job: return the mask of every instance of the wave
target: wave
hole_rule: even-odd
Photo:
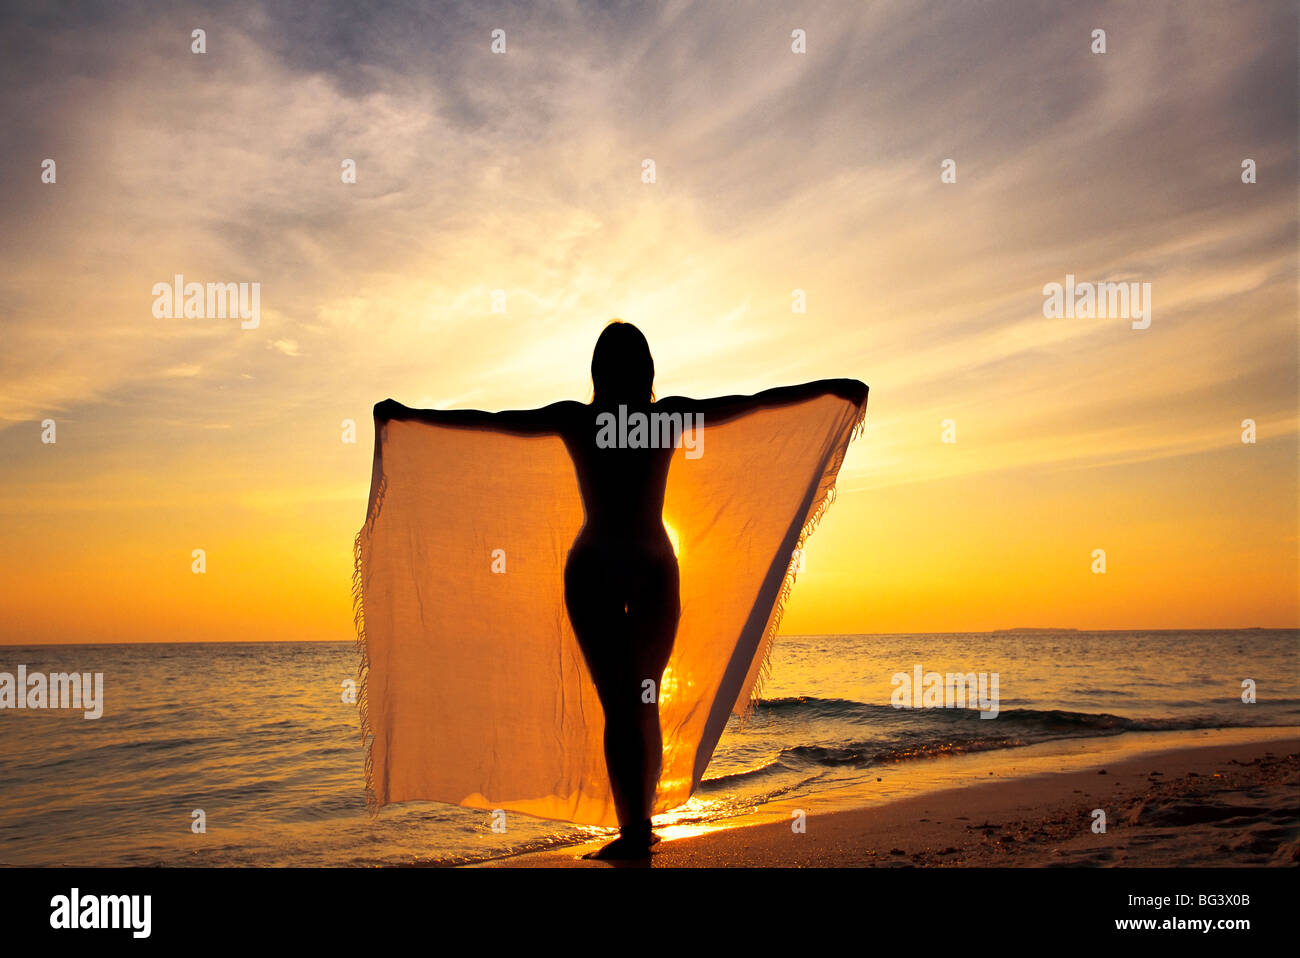
[[[706,778],[702,784],[711,790],[751,785],[789,773],[805,774],[814,769],[855,768],[980,751],[1019,747],[1052,740],[1115,735],[1132,731],[1170,731],[1252,726],[1258,724],[1209,714],[1177,717],[1130,717],[1108,713],[1093,713],[1057,709],[1003,708],[994,719],[982,719],[977,709],[901,709],[836,698],[795,697],[758,700],[754,717],[782,727],[782,732],[795,721],[831,741],[791,744],[774,743],[775,755],[751,768]],[[865,726],[875,733],[869,737],[853,736],[845,740],[844,732]]]
[[[1061,709],[1001,708],[994,720],[984,720],[976,708],[896,708],[891,705],[876,705],[836,698],[793,697],[758,700],[755,712],[771,717],[834,718],[863,720],[877,724],[885,721],[904,722],[922,720],[953,723],[973,721],[1007,723],[1056,728],[1085,728],[1131,730],[1169,730],[1229,727],[1248,727],[1256,723],[1207,714],[1193,716],[1132,718],[1110,713],[1081,712]],[[1296,704],[1297,699],[1274,699],[1264,704],[1279,706]]]

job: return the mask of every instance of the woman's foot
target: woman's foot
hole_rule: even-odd
[[[585,854],[583,859],[608,860],[634,860],[647,858],[650,854],[650,843],[643,840],[635,840],[628,837],[621,836],[598,850]]]
[[[584,859],[611,860],[635,860],[649,857],[651,847],[659,842],[660,838],[651,831],[650,821],[646,820],[641,826],[633,829],[623,829],[619,837],[596,851],[585,854]]]

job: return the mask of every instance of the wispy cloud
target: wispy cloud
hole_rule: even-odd
[[[85,420],[105,464],[162,428],[197,460],[218,434],[240,443],[245,478],[272,462],[364,488],[369,452],[317,464],[344,418],[365,423],[371,403],[388,395],[415,404],[437,396],[494,409],[585,397],[590,346],[613,315],[641,324],[656,354],[660,395],[749,391],[800,379],[854,375],[872,385],[872,443],[851,452],[844,488],[881,488],[1005,470],[1179,457],[1238,444],[1235,425],[1250,415],[1272,436],[1296,436],[1296,18],[1293,4],[1004,3],[815,3],[738,11],[728,4],[369,4],[78,7],[54,17],[10,5],[3,14],[0,246],[5,346],[0,362],[0,435],[13,483],[38,461],[29,426],[47,416]],[[1142,332],[1121,321],[1044,319],[1041,288],[1071,273],[1090,280],[1134,279],[1153,283],[1154,322]],[[260,283],[263,321],[153,318],[151,287],[178,274],[201,283]],[[973,447],[957,458],[936,441],[946,418]],[[807,30],[808,54],[790,53],[793,28]],[[43,158],[57,160],[57,184],[39,182]],[[506,30],[507,54],[490,53],[490,30]],[[1107,29],[1108,52],[1092,54],[1090,32]],[[206,29],[207,53],[189,52],[194,27]],[[1245,157],[1256,160],[1258,183],[1239,182]],[[791,313],[792,290],[806,291],[808,313]],[[943,159],[956,161],[957,183],[940,183]],[[655,160],[657,183],[640,182],[644,159]],[[343,161],[355,161],[356,183],[342,182]],[[285,423],[312,424],[286,443]]]

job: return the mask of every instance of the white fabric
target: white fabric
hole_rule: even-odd
[[[419,798],[601,826],[617,825],[602,749],[603,712],[568,620],[563,597],[563,566],[584,515],[571,459],[560,439],[400,420],[378,423],[369,511],[356,543],[356,595],[362,666],[362,733],[367,745],[367,799],[372,808]],[[732,710],[743,711],[757,691],[795,567],[792,557],[833,497],[835,475],[866,408],[829,394],[790,405],[760,409],[716,426],[705,422],[703,455],[692,460],[676,449],[669,472],[663,518],[678,553],[682,615],[659,702],[665,753],[654,813],[684,804],[700,781]]]

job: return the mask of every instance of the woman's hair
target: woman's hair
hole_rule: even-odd
[[[654,364],[646,338],[635,325],[614,319],[604,328],[598,339],[593,352],[591,367],[594,401],[599,405],[628,404],[641,404],[653,401]]]

